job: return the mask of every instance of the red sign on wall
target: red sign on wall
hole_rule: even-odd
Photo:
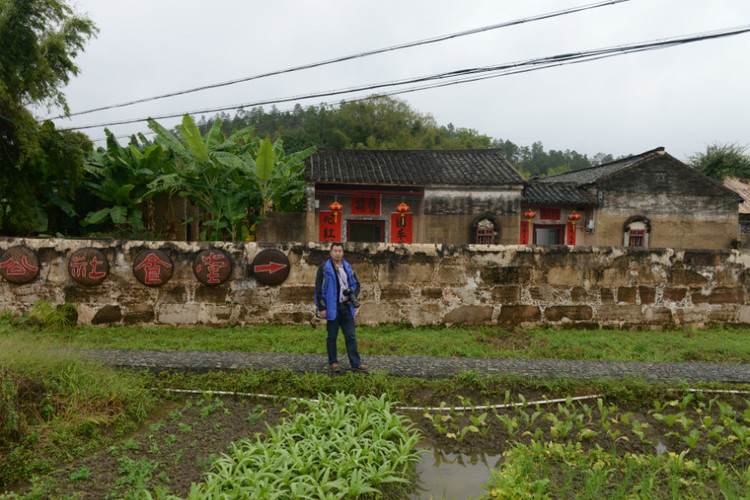
[[[529,244],[529,222],[527,221],[521,221],[520,224],[520,244],[525,245],[525,244]]]
[[[576,243],[575,224],[571,222],[567,222],[567,245],[575,245]]]
[[[341,237],[342,217],[340,212],[336,217],[332,211],[321,211],[319,214],[319,241],[325,241],[336,242],[341,241]]]
[[[391,214],[391,243],[412,243],[412,214],[407,214],[403,215],[396,213]]]
[[[351,214],[355,215],[380,215],[380,196],[362,196],[354,195],[352,198]]]

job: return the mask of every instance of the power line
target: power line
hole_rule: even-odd
[[[393,95],[464,83],[570,64],[590,61],[613,56],[659,49],[742,34],[750,31],[750,24],[740,27],[685,36],[596,49],[525,60],[485,67],[470,68],[399,80],[326,91],[289,97],[277,98],[234,105],[160,115],[152,117],[129,119],[68,128],[59,130],[79,130],[109,126],[143,122],[152,119],[162,119],[179,117],[185,114],[204,114],[243,108],[362,92],[417,83],[425,83],[421,86],[393,91],[382,95]],[[425,84],[436,80],[444,80],[438,83]]]
[[[630,0],[608,0],[601,2],[552,12],[459,32],[367,51],[288,68],[213,84],[205,85],[193,88],[130,101],[118,104],[105,106],[49,118],[62,118],[75,116],[137,104],[226,86],[283,74],[299,71],[379,54],[443,41],[484,32],[517,25],[561,16],[625,2]]]

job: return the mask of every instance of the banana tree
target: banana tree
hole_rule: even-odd
[[[202,211],[202,225],[209,229],[201,233],[201,239],[246,239],[255,220],[266,215],[269,209],[290,210],[302,200],[304,179],[302,172],[305,158],[313,152],[314,147],[289,155],[284,153],[282,141],[260,140],[252,137],[252,128],[235,130],[227,138],[221,132],[221,120],[216,120],[208,132],[203,136],[190,116],[185,114],[177,136],[153,120],[149,121],[149,126],[156,134],[155,142],[172,155],[174,162],[172,170],[154,180],[150,186],[153,191],[173,191],[194,202]]]
[[[277,139],[272,145],[270,139],[261,140],[254,163],[254,168],[249,169],[252,181],[260,198],[260,205],[259,216],[264,217],[271,208],[281,211],[293,211],[302,199],[304,184],[303,172],[305,159],[316,150],[312,147],[288,155],[284,152],[282,139]],[[252,165],[252,158],[246,156],[242,157],[248,165]]]
[[[107,149],[100,148],[84,166],[85,175],[84,188],[98,198],[98,205],[107,205],[103,208],[89,212],[81,222],[82,226],[102,225],[112,224],[120,230],[129,230],[142,231],[144,227],[141,205],[151,197],[148,185],[160,174],[167,162],[164,152],[159,146],[147,143],[140,149],[131,143],[127,148],[121,146],[109,130],[105,130],[107,137]]]
[[[155,142],[165,151],[170,152],[174,160],[173,167],[170,173],[160,176],[149,187],[155,192],[166,191],[176,193],[194,202],[203,212],[201,217],[203,226],[209,229],[201,233],[201,239],[215,240],[244,238],[250,232],[245,220],[250,205],[251,185],[241,173],[243,163],[234,152],[239,148],[243,148],[252,141],[252,127],[233,132],[227,139],[221,132],[221,121],[217,120],[203,138],[191,116],[185,114],[177,137],[154,120],[149,120],[149,126],[156,134]]]

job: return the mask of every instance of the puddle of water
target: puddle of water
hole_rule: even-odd
[[[421,462],[417,464],[416,469],[418,478],[416,492],[411,496],[411,500],[437,500],[448,499],[465,500],[473,497],[475,498],[485,492],[481,486],[489,481],[491,469],[499,468],[502,457],[500,454],[495,455],[479,454],[473,455],[444,453],[434,448],[425,448],[430,451],[421,455]]]
[[[657,456],[661,455],[667,451],[667,447],[660,441],[659,441],[655,448],[655,453],[656,451]]]

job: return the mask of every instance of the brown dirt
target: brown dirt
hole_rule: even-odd
[[[118,499],[128,491],[127,476],[122,473],[120,460],[125,457],[136,462],[143,460],[151,461],[157,464],[148,482],[153,492],[153,486],[167,488],[171,493],[187,497],[191,483],[201,481],[201,475],[208,470],[212,455],[219,456],[226,451],[231,442],[263,432],[266,424],[275,425],[282,416],[281,408],[267,402],[242,399],[219,399],[221,405],[208,414],[206,402],[202,397],[188,399],[179,403],[170,402],[138,432],[107,449],[86,458],[75,460],[66,467],[50,475],[56,486],[54,494],[62,496],[77,494],[82,499],[102,499],[114,493]],[[85,468],[89,473],[87,478],[71,481],[71,475]],[[259,415],[248,420],[250,414]]]
[[[148,482],[151,492],[155,487],[168,488],[174,495],[187,496],[191,483],[201,481],[202,474],[208,470],[211,457],[224,453],[231,442],[263,432],[266,424],[274,425],[286,414],[282,407],[266,400],[221,398],[221,405],[215,405],[201,397],[193,397],[177,402],[169,402],[138,432],[116,444],[116,451],[111,448],[73,462],[63,469],[49,475],[56,485],[55,496],[78,494],[83,499],[122,497],[129,489],[120,461],[124,456],[137,462],[141,460],[156,462],[157,466]],[[552,423],[539,417],[529,428],[522,421],[521,412],[513,409],[490,410],[486,418],[486,435],[469,431],[461,441],[437,431],[432,420],[423,416],[424,410],[405,413],[423,433],[422,446],[431,447],[443,453],[483,454],[499,454],[508,449],[514,442],[529,443],[535,431],[540,430],[537,440],[565,442],[581,442],[586,449],[597,446],[620,455],[626,453],[656,453],[656,444],[661,443],[669,451],[677,453],[689,449],[689,458],[708,457],[706,446],[710,440],[701,438],[698,446],[691,450],[679,437],[666,434],[681,430],[678,423],[673,427],[654,419],[652,409],[634,405],[618,409],[612,416],[615,420],[611,429],[621,431],[615,440],[596,424],[599,414],[595,399],[575,404],[580,410],[585,403],[592,409],[591,421],[584,420],[586,427],[600,432],[589,439],[579,439],[576,425],[565,439],[553,436],[551,431]],[[732,446],[715,453],[712,458],[730,461],[737,467],[748,467],[750,456],[735,457],[737,449]],[[445,424],[459,430],[471,424],[472,411],[453,411]],[[500,423],[496,415],[518,417],[520,425],[512,438]],[[628,414],[630,419],[648,423],[644,436],[650,443],[643,441],[622,418]],[[470,396],[470,404],[479,405],[489,401],[502,404],[502,398],[488,398],[478,393]],[[730,403],[741,414],[747,406],[741,398],[728,396],[721,399]],[[90,473],[87,478],[72,482],[71,475],[85,468]],[[563,419],[557,404],[539,406],[543,412],[553,411]],[[702,414],[719,418],[718,406],[714,405],[711,411],[704,410]],[[695,407],[692,403],[685,413],[697,422]],[[542,394],[524,393],[528,401],[544,398]],[[531,406],[522,410],[531,415],[537,409]],[[696,396],[705,402],[712,398],[708,395]],[[447,405],[463,403],[454,397]],[[480,416],[485,410],[476,410],[472,416]],[[433,395],[429,404],[433,405],[439,396]],[[668,412],[677,413],[679,409],[669,407]]]

